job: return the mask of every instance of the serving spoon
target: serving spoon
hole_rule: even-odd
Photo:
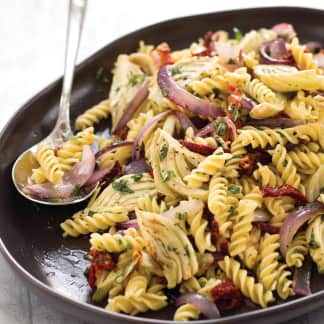
[[[66,205],[78,203],[88,198],[92,195],[96,187],[81,196],[75,197],[68,200],[50,200],[52,201],[38,199],[25,193],[23,189],[28,183],[28,179],[32,173],[32,169],[40,167],[34,155],[36,153],[38,145],[48,145],[52,147],[56,147],[60,146],[65,142],[69,140],[73,135],[70,124],[70,99],[74,73],[75,66],[85,14],[87,4],[87,0],[70,0],[69,8],[67,32],[65,55],[65,60],[63,84],[60,102],[58,117],[54,128],[48,136],[40,142],[25,151],[18,157],[13,166],[12,171],[12,178],[15,186],[19,193],[29,200],[42,204],[51,205]]]

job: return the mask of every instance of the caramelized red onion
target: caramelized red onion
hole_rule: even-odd
[[[224,121],[228,126],[232,133],[232,138],[233,136],[232,140],[235,140],[237,137],[237,129],[235,124],[231,119],[226,116],[224,117]]]
[[[290,56],[286,48],[284,40],[280,39],[276,39],[276,40],[265,42],[260,45],[259,52],[262,59],[265,64],[273,64],[290,65],[293,63],[293,59],[291,55]],[[269,51],[270,55],[268,53]]]
[[[178,307],[184,304],[191,304],[198,308],[201,314],[205,316],[205,317],[209,319],[214,319],[219,318],[221,317],[220,313],[216,304],[211,301],[205,297],[197,293],[187,293],[178,297],[175,302],[176,306],[177,307]]]
[[[257,105],[257,103],[250,98],[246,97],[248,96],[242,95],[241,98],[241,103],[242,107],[250,111],[253,107]]]
[[[303,120],[299,120],[283,117],[279,117],[281,118],[270,118],[262,119],[258,120],[252,119],[247,122],[248,125],[257,126],[255,127],[262,126],[263,126],[271,128],[287,128],[294,127],[299,125],[303,125],[307,122]]]
[[[224,111],[220,107],[213,103],[206,100],[201,99],[191,94],[182,88],[178,86],[172,78],[168,65],[161,67],[158,73],[158,84],[164,96],[177,105],[189,111],[189,112],[207,117],[211,117],[215,118],[219,116],[224,116]]]
[[[199,130],[198,131],[196,134],[197,137],[205,137],[214,132],[215,130],[215,126],[213,122],[212,122],[208,124]]]
[[[157,123],[168,115],[172,113],[174,113],[170,110],[161,113],[153,117],[139,132],[136,137],[134,141],[133,148],[133,152],[132,154],[133,160],[138,160],[140,159],[142,146],[143,140],[146,134],[154,128]]]
[[[140,106],[144,101],[147,97],[149,93],[149,88],[148,90],[150,80],[146,79],[139,89],[138,91],[134,97],[130,102],[124,112],[122,116],[113,130],[112,133],[114,135],[120,136],[127,124],[132,118]]]
[[[59,184],[53,184],[48,182],[41,184],[35,184],[27,186],[22,190],[26,193],[41,199],[62,198],[69,198],[73,193],[76,187],[80,188],[86,184],[88,180],[94,172],[95,164],[95,157],[89,145],[86,145],[83,147],[82,160],[76,163],[72,169],[63,177],[63,183]]]
[[[281,227],[280,232],[280,246],[281,254],[285,257],[288,249],[295,235],[302,226],[310,219],[319,215],[324,214],[324,204],[319,202],[315,202],[307,205],[291,213],[286,219]]]
[[[202,155],[207,156],[211,154],[215,151],[216,147],[214,146],[210,146],[202,144],[199,144],[197,143],[184,140],[178,140],[180,144],[184,146],[191,151]]]
[[[130,228],[132,228],[139,229],[139,225],[137,219],[134,219],[130,220],[126,222],[120,223],[117,225],[118,229],[123,230]]]

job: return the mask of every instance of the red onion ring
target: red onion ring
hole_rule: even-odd
[[[307,296],[311,294],[310,282],[311,282],[312,261],[309,255],[308,254],[305,258],[303,265],[301,268],[296,268],[294,273],[293,284],[293,289],[294,291],[297,296]]]
[[[141,159],[132,161],[126,167],[124,171],[124,174],[133,174],[147,172],[151,171],[150,167],[149,166],[144,158]]]
[[[317,202],[309,204],[304,207],[297,210],[291,213],[286,219],[281,227],[280,232],[280,248],[281,254],[285,257],[288,249],[295,235],[300,228],[304,224],[310,219],[324,213],[324,204]]]
[[[234,141],[237,137],[237,129],[235,124],[231,119],[226,116],[224,117],[224,121],[228,126],[231,130],[232,131],[233,139]]]
[[[132,146],[134,143],[134,141],[130,140],[125,140],[127,141],[122,141],[120,142],[104,148],[96,153],[95,158],[97,159],[101,157],[104,154],[118,148],[126,146]]]
[[[161,67],[158,73],[158,84],[161,90],[170,101],[192,113],[200,115],[207,117],[211,117],[215,118],[219,116],[224,116],[224,111],[220,107],[206,100],[201,99],[191,94],[182,88],[178,86],[172,78],[168,65],[164,65],[166,66]]]
[[[291,56],[290,57],[287,51],[283,40],[279,39],[271,41],[265,42],[261,44],[259,49],[259,53],[262,58],[263,62],[266,64],[274,64],[289,65],[293,64],[293,60]],[[271,55],[275,55],[278,57],[273,57],[268,54],[268,49],[271,53]],[[285,58],[280,58],[282,57],[287,57]]]
[[[198,308],[201,313],[202,314],[207,318],[211,319],[220,318],[221,316],[219,311],[215,303],[214,303],[205,297],[197,293],[187,293],[178,297],[175,302],[176,306],[177,307],[178,307],[184,304],[191,304]]]
[[[153,129],[158,122],[168,115],[174,112],[170,110],[161,113],[155,116],[140,130],[135,139],[133,145],[133,152],[132,154],[133,160],[139,160],[141,155],[142,144],[144,137],[149,131]]]
[[[294,127],[300,125],[306,124],[306,121],[302,120],[297,120],[289,118],[279,117],[281,118],[269,118],[258,120],[256,120],[252,119],[247,122],[247,125],[250,125],[258,127],[259,126],[265,126],[271,128],[287,128]]]
[[[122,116],[113,130],[112,133],[114,135],[120,136],[120,135],[129,121],[130,121],[140,106],[148,96],[149,92],[148,86],[149,86],[150,79],[146,79],[139,89],[135,96],[134,97],[130,102],[124,112]]]

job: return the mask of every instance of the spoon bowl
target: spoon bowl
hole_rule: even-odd
[[[97,188],[98,184],[83,192],[81,196],[62,199],[47,200],[39,199],[24,192],[24,187],[30,184],[29,179],[32,174],[32,170],[40,166],[35,156],[38,146],[47,145],[53,148],[59,147],[70,139],[73,135],[70,124],[70,99],[74,73],[76,59],[78,51],[83,24],[87,4],[87,0],[70,0],[66,45],[65,56],[65,63],[63,84],[58,117],[54,128],[50,134],[44,139],[22,153],[15,162],[12,169],[12,179],[16,188],[21,195],[30,200],[41,204],[52,205],[66,205],[78,203],[90,197]]]

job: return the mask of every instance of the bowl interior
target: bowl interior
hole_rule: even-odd
[[[62,80],[58,80],[27,103],[8,124],[2,133],[0,141],[0,237],[11,255],[21,266],[35,278],[45,284],[52,289],[81,302],[91,302],[91,292],[83,272],[89,263],[83,257],[88,248],[88,237],[82,237],[77,239],[69,238],[64,238],[58,224],[71,215],[75,211],[82,208],[82,205],[66,207],[48,207],[35,204],[26,200],[17,193],[11,181],[11,168],[14,161],[20,153],[47,135],[52,128],[57,115]],[[139,41],[144,39],[146,43],[158,44],[166,39],[169,43],[172,49],[179,49],[185,47],[209,30],[225,29],[231,32],[232,26],[237,26],[244,32],[252,28],[269,27],[278,22],[288,22],[294,24],[302,41],[315,40],[324,42],[323,24],[324,12],[320,11],[294,8],[262,8],[250,10],[241,10],[229,12],[209,14],[177,19],[145,28],[124,37],[112,43],[87,60],[78,67],[74,83],[71,106],[71,116],[72,120],[85,109],[107,96],[108,88],[106,84],[104,90],[101,84],[95,79],[96,70],[103,65],[109,78],[114,61],[119,53],[128,53],[136,50]],[[173,311],[172,307],[161,312],[144,314],[144,317],[172,319]],[[313,288],[317,290],[324,289],[324,283],[315,276],[313,280]],[[100,127],[109,127],[108,122]]]

